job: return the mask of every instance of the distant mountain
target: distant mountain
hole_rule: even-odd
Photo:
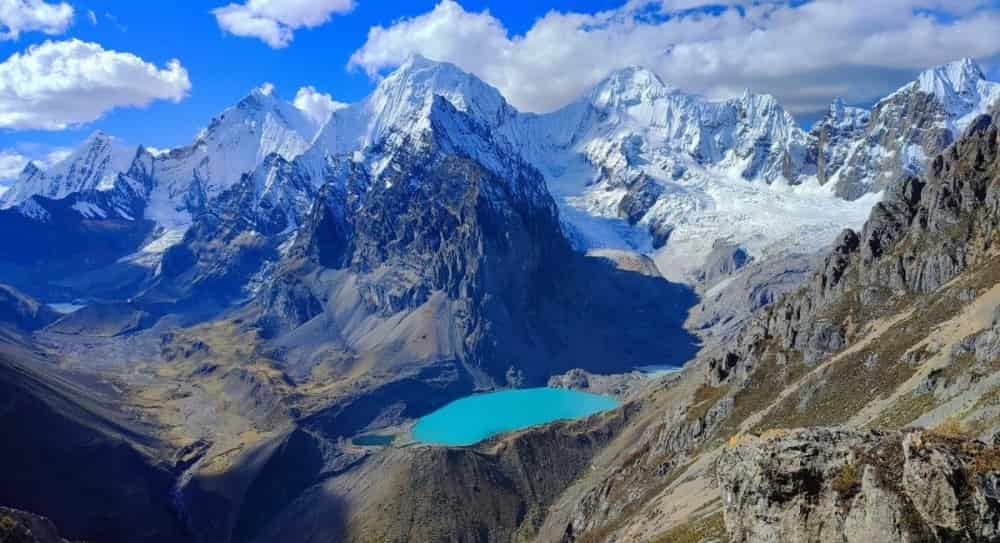
[[[986,112],[1000,100],[1000,83],[987,81],[980,67],[969,58],[925,70],[918,78],[875,104],[870,113],[834,104],[829,115],[818,123],[814,132],[832,124],[843,123],[846,110],[848,124],[853,124],[850,137],[819,141],[820,155],[834,155],[842,158],[825,162],[819,173],[821,182],[830,183],[838,196],[853,200],[867,193],[886,189],[893,180],[904,174],[916,175],[924,171],[928,158],[944,150],[976,116]]]
[[[301,111],[276,96],[267,88],[259,88],[212,120],[199,134],[191,145],[171,151],[155,158],[150,173],[154,185],[145,216],[168,229],[187,227],[191,221],[191,216],[210,200],[239,181],[242,175],[251,172],[267,157],[273,153],[287,160],[293,159],[307,149],[317,129]]]
[[[154,226],[144,244],[158,249],[130,259],[156,274],[157,254],[180,240],[201,215],[244,217],[253,209],[255,231],[266,239],[270,255],[244,271],[251,276],[281,255],[275,250],[297,230],[321,187],[343,173],[347,163],[377,185],[395,149],[404,144],[419,149],[432,121],[431,109],[438,97],[472,119],[480,136],[455,138],[448,144],[501,176],[514,175],[519,160],[540,171],[557,204],[565,235],[581,250],[606,248],[637,250],[653,257],[662,273],[674,279],[694,283],[716,244],[732,245],[759,262],[775,256],[813,253],[830,242],[842,227],[860,225],[870,208],[897,175],[920,172],[927,158],[945,147],[970,118],[1000,97],[1000,85],[985,80],[979,67],[969,59],[931,69],[867,111],[835,101],[828,114],[806,133],[772,97],[745,92],[741,97],[717,102],[684,93],[641,67],[618,69],[577,100],[554,113],[520,114],[490,85],[450,64],[413,56],[380,83],[368,98],[333,113],[323,127],[317,127],[300,111],[262,86],[212,120],[191,145],[155,155],[144,149],[127,147],[99,132],[91,136],[69,158],[44,172],[31,163],[0,201],[8,207],[23,206],[22,215],[40,221],[44,215],[30,198],[37,195],[57,200],[84,193],[73,205],[83,220],[148,220]]]
[[[107,189],[113,185],[119,173],[127,171],[136,155],[137,146],[126,144],[100,131],[95,131],[66,158],[43,171],[33,162],[29,163],[8,191],[0,196],[0,208],[7,208],[22,203],[32,196],[38,195],[53,199],[60,199],[76,192]]]

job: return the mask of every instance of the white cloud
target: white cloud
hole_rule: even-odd
[[[294,37],[294,31],[300,28],[313,28],[328,22],[333,15],[347,13],[354,8],[354,0],[248,0],[243,4],[232,3],[212,10],[220,27],[226,32],[239,36],[259,38],[273,48],[287,47]]]
[[[56,130],[92,121],[116,107],[142,107],[157,99],[164,99],[176,102],[186,97],[191,85],[187,72],[178,60],[170,60],[162,69],[133,54],[105,49],[98,44],[75,40],[48,42],[31,47],[22,53],[16,53],[0,64],[0,127],[19,129],[39,129]]]
[[[274,89],[274,84],[271,82],[265,82],[256,89],[265,96],[269,96],[273,93]]]
[[[320,92],[312,86],[306,86],[298,90],[293,101],[294,106],[305,113],[307,117],[317,125],[323,125],[334,111],[347,107],[347,104],[339,102],[334,100],[331,95]]]
[[[798,5],[775,2],[708,2],[696,0],[633,0],[618,9],[597,13],[549,12],[522,35],[512,35],[502,22],[487,11],[468,12],[453,0],[443,0],[430,12],[370,30],[366,43],[352,55],[350,63],[376,77],[414,53],[454,63],[498,87],[515,106],[528,111],[547,111],[558,107],[578,96],[612,70],[627,65],[643,65],[657,72],[665,80],[684,89],[714,97],[730,97],[745,88],[774,94],[795,113],[823,109],[834,94],[845,94],[849,102],[864,102],[881,95],[913,76],[916,70],[965,56],[984,57],[1000,53],[1000,10],[981,0],[818,0]],[[709,10],[691,9],[707,4],[731,6]]]
[[[98,19],[96,13],[92,10],[88,10],[87,13],[88,19],[90,20],[91,24],[96,26],[98,23]]]
[[[74,148],[63,147],[65,148],[57,148],[49,150],[41,159],[34,160],[37,165],[44,170],[62,161],[70,156],[73,152]]]
[[[37,166],[44,170],[68,157],[72,152],[72,148],[63,148],[51,148],[46,152],[35,158],[31,158],[20,151],[16,149],[0,149],[0,183],[5,183],[9,185],[12,181],[16,180],[28,162],[34,161]]]
[[[14,150],[8,149],[4,149],[0,151],[0,182],[15,180],[29,161],[27,157]]]
[[[71,5],[67,3],[50,4],[42,0],[0,0],[0,40],[17,40],[22,32],[31,32],[36,31],[51,35],[62,34],[72,22],[74,11]]]

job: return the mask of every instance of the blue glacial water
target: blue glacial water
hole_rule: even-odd
[[[412,430],[413,438],[420,442],[454,446],[471,445],[499,433],[516,430],[557,420],[582,418],[603,411],[615,408],[619,402],[613,398],[572,390],[552,388],[533,388],[501,391],[469,396],[455,401],[420,419]]]

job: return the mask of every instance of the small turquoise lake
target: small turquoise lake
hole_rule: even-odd
[[[618,401],[614,398],[572,390],[553,388],[534,388],[509,390],[472,395],[455,401],[420,419],[411,432],[417,441],[439,445],[460,446],[474,444],[496,434],[525,428],[558,420],[581,418],[617,407]]]

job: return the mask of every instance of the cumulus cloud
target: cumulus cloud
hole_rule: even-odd
[[[37,166],[44,170],[63,160],[73,152],[71,148],[56,147],[58,148],[50,148],[45,152],[34,158],[28,156],[21,151],[12,148],[0,149],[0,182],[9,185],[18,177],[28,163],[33,161]]]
[[[30,161],[27,157],[14,150],[8,149],[4,149],[0,151],[0,182],[8,182],[17,178],[25,166]]]
[[[455,63],[499,88],[515,106],[528,111],[551,111],[578,96],[612,70],[627,65],[643,65],[657,72],[664,80],[686,90],[717,98],[733,96],[745,89],[775,94],[793,113],[823,109],[835,95],[859,104],[880,96],[912,77],[920,69],[966,56],[985,57],[1000,53],[1000,11],[993,3],[974,0],[820,0],[805,3],[678,0],[631,0],[618,9],[596,13],[549,12],[522,35],[514,35],[490,11],[470,12],[453,0],[442,0],[428,13],[370,29],[366,43],[353,54],[348,65],[361,68],[374,77],[399,64],[412,53]]]
[[[170,60],[162,69],[131,53],[106,50],[100,45],[74,39],[66,41],[49,41],[13,55],[0,64],[0,127],[18,129],[37,129],[56,130],[92,121],[116,107],[142,107],[159,98],[176,102],[186,97],[191,85],[187,71],[178,60]]]
[[[300,28],[313,28],[328,22],[333,15],[347,13],[354,8],[354,0],[248,0],[242,4],[233,3],[211,10],[218,24],[224,31],[237,36],[259,38],[273,48],[286,48],[294,37],[294,31]]]
[[[323,125],[334,111],[347,107],[347,104],[340,102],[334,100],[330,94],[323,93],[319,91],[312,86],[307,86],[299,89],[296,94],[293,101],[294,106],[300,110],[313,122],[317,125]]]
[[[74,13],[72,6],[67,3],[50,4],[42,0],[0,0],[0,40],[17,40],[22,32],[32,32],[36,31],[51,35],[62,34],[72,22]]]

